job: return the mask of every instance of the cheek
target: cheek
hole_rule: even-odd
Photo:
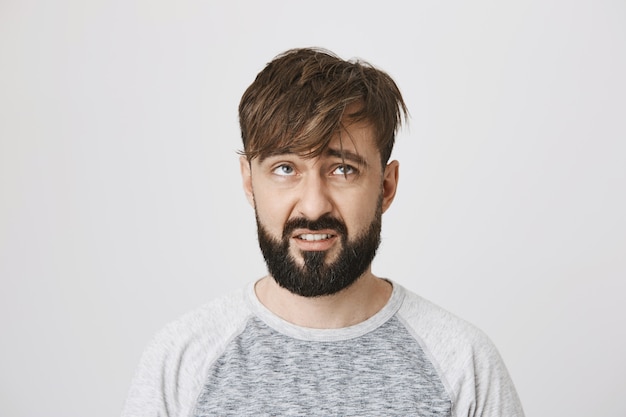
[[[282,236],[282,231],[285,224],[289,217],[289,212],[284,203],[281,203],[279,199],[264,195],[259,195],[255,193],[254,201],[255,205],[255,211],[258,218],[268,232],[275,236]]]
[[[363,196],[354,199],[350,206],[344,206],[343,215],[343,219],[348,228],[348,233],[350,238],[353,238],[359,235],[368,228],[377,214],[380,201],[380,193],[372,193],[371,195]]]

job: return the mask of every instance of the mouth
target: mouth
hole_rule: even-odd
[[[314,231],[301,229],[301,230],[295,232],[292,236],[292,240],[295,244],[296,247],[303,251],[325,251],[331,249],[338,239],[338,233],[334,231],[330,230]]]
[[[295,236],[296,239],[300,239],[300,240],[312,242],[313,241],[319,241],[329,239],[336,236],[337,235],[331,234],[321,234],[306,233]]]

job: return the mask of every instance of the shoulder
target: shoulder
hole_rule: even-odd
[[[216,341],[237,330],[245,321],[250,314],[244,289],[239,291],[217,298],[184,315],[167,325],[155,335],[151,345],[166,345]]]
[[[232,339],[243,330],[251,313],[246,298],[246,290],[242,290],[220,297],[186,314],[167,325],[157,333],[144,351],[130,389],[122,416],[146,415],[148,410],[156,415],[183,415],[190,410],[184,408],[193,403],[201,388],[205,374],[213,361],[218,357]]]
[[[484,360],[489,362],[491,357],[497,356],[497,352],[493,344],[486,334],[477,327],[435,304],[405,289],[404,301],[397,315],[408,330],[434,362],[450,388],[461,377],[455,373],[465,369],[468,363],[479,360]]]
[[[399,317],[412,332],[423,342],[434,348],[442,345],[463,348],[487,346],[492,344],[483,332],[475,326],[437,305],[403,288],[404,294],[404,300],[398,313]]]
[[[398,317],[430,358],[452,398],[454,415],[511,416],[523,416],[523,412],[512,381],[497,349],[488,336],[479,328],[431,302],[405,289],[405,298],[398,312]]]

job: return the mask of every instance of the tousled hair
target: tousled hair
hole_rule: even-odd
[[[293,153],[309,157],[319,156],[326,148],[333,137],[341,131],[343,117],[349,117],[351,121],[367,121],[374,129],[376,143],[383,164],[387,163],[393,149],[395,134],[408,115],[408,111],[397,86],[389,75],[361,60],[344,61],[329,51],[315,48],[291,49],[279,55],[266,65],[243,95],[239,107],[239,119],[244,149],[241,153],[251,160],[258,157],[262,160],[269,156],[286,153]],[[344,114],[348,105],[353,112]]]

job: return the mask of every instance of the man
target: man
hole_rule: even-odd
[[[389,75],[362,62],[346,62],[323,50],[296,49],[276,57],[260,73],[242,97],[239,113],[244,148],[240,160],[244,191],[256,214],[259,243],[270,274],[239,293],[221,298],[188,315],[162,330],[145,352],[125,405],[124,416],[307,416],[311,415],[406,416],[523,416],[523,412],[511,380],[494,346],[479,330],[389,280],[373,276],[370,266],[380,241],[381,217],[394,200],[398,181],[398,161],[388,162],[397,130],[407,112],[399,90]]]

